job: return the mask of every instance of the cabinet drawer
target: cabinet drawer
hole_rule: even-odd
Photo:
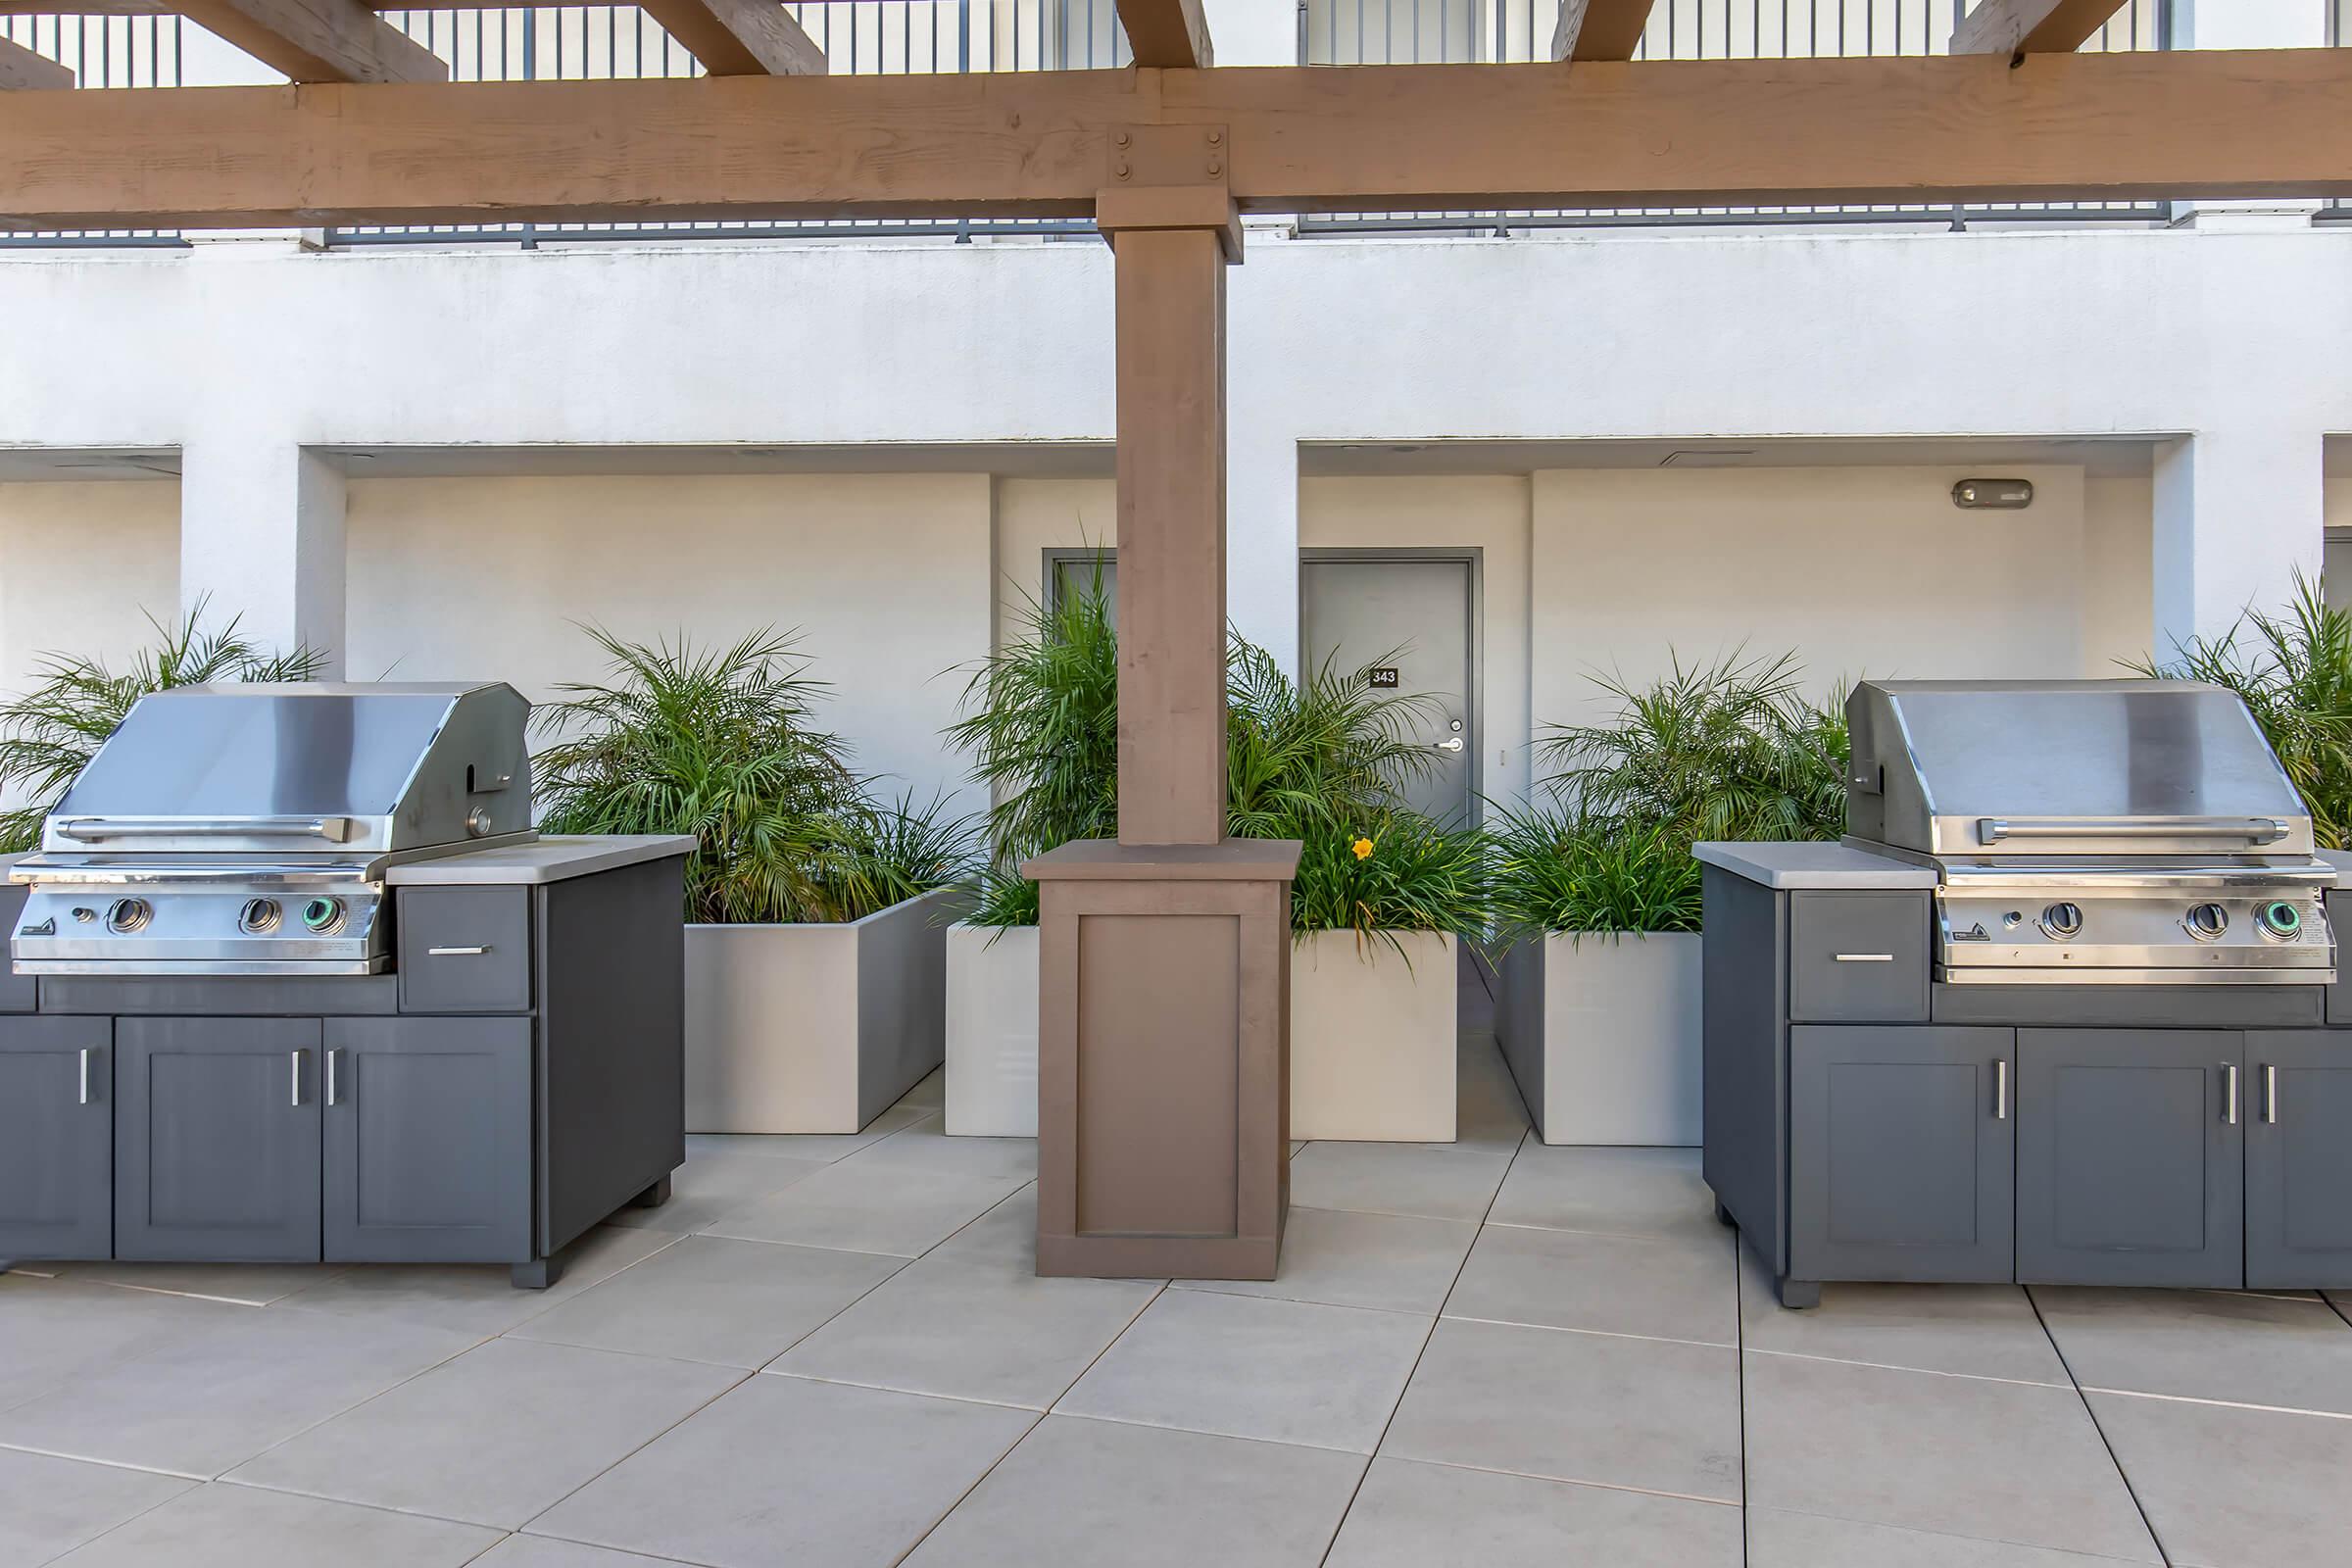
[[[1929,896],[1924,892],[1840,892],[1809,891],[1790,894],[1789,1004],[1793,1022],[1920,1022],[1929,1018]]]
[[[396,913],[399,1006],[403,1013],[522,1012],[532,1006],[529,890],[503,887],[426,888],[400,889]]]

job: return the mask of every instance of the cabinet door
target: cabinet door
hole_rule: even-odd
[[[103,1259],[110,1256],[113,1225],[113,1102],[109,1021],[103,1017],[0,1017],[0,1259]]]
[[[314,1019],[123,1017],[117,1020],[116,1250],[120,1258],[232,1261],[317,1260],[319,1256],[319,1112],[318,1086],[320,1023]]]
[[[2246,1181],[2246,1283],[2249,1289],[2309,1289],[2352,1286],[2352,1033],[2313,1030],[2247,1035]]]
[[[532,1256],[533,1101],[530,1020],[523,1018],[369,1018],[327,1021],[328,1088],[324,1121],[324,1256],[331,1261],[523,1262]]]
[[[2026,1029],[2018,1033],[2018,1277],[2022,1282],[2235,1288],[2243,1284],[2243,1037],[2236,1032],[2064,1029]]]
[[[1790,1277],[1803,1280],[2004,1281],[2013,1278],[2013,1104],[2009,1095],[2014,1036],[2008,1029],[1988,1027],[1799,1026],[1791,1029],[1789,1046]]]

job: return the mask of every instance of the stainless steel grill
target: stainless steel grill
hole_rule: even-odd
[[[1937,868],[1936,979],[1959,983],[2330,983],[2336,956],[2322,896],[2335,873],[2316,857],[2310,815],[2243,704],[2226,689],[2197,682],[2119,680],[2067,682],[1869,681],[1856,686],[1846,706],[1853,756],[1847,785],[1850,841]]]
[[[83,769],[44,825],[41,851],[17,862],[11,879],[31,886],[11,944],[16,972],[29,974],[368,974],[392,964],[382,872],[392,863],[532,840],[526,701],[509,685],[259,683],[177,688],[142,698]]]

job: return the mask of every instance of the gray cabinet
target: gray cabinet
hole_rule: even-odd
[[[2247,1103],[2244,1112],[2246,1207],[2245,1283],[2249,1289],[2303,1289],[2352,1286],[2352,1034],[2311,1030],[2252,1033],[2246,1036]]]
[[[533,1101],[531,1022],[518,1018],[339,1018],[326,1021],[322,1250],[327,1260],[512,1262],[531,1255]]]
[[[1982,1027],[1797,1026],[1789,1037],[1789,1277],[1801,1281],[1859,1278],[1891,1281],[2007,1281],[2014,1272],[2012,1031]]]
[[[120,1258],[224,1261],[317,1260],[320,1254],[320,1118],[318,1080],[321,1022],[316,1019],[125,1017],[116,1021],[117,1130],[115,1253]]]
[[[1797,1022],[1926,1022],[1930,1016],[1929,966],[1929,900],[1919,893],[1807,891],[1790,895],[1789,972],[1789,1018]]]
[[[532,1006],[530,891],[520,887],[403,888],[398,899],[397,960],[400,1011],[416,1013],[490,1013],[526,1011]]]
[[[2236,1288],[2244,1282],[2243,1036],[2235,1031],[2020,1029],[2017,1052],[2017,1278],[2025,1283]]]
[[[110,1023],[106,1018],[0,1016],[0,1259],[102,1259],[111,1256],[114,1098],[111,1082]]]

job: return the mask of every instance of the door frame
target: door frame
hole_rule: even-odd
[[[1317,563],[1368,563],[1400,562],[1458,563],[1468,566],[1469,589],[1467,606],[1468,689],[1462,694],[1465,726],[1472,739],[1467,779],[1468,808],[1464,825],[1474,827],[1484,824],[1486,801],[1484,794],[1485,716],[1486,626],[1484,599],[1484,550],[1482,546],[1306,547],[1300,550],[1297,609],[1298,642],[1293,655],[1302,670],[1305,659],[1304,636],[1306,617],[1307,564]]]

